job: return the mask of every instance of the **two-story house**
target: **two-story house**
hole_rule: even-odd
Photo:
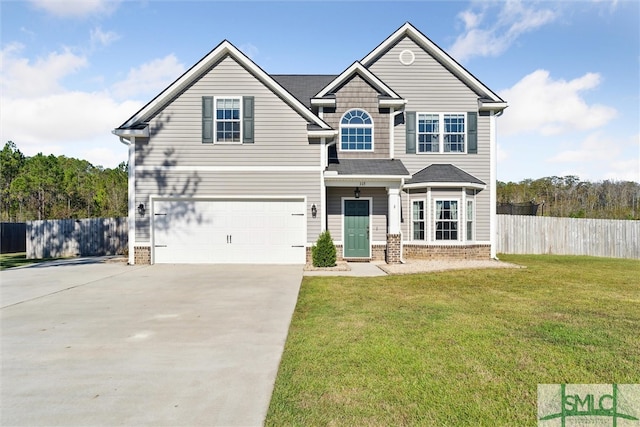
[[[220,44],[113,132],[129,148],[129,263],[303,263],[310,259],[310,249],[321,231],[329,229],[343,259],[400,261],[406,258],[446,259],[457,258],[488,259],[495,256],[496,119],[508,104],[408,22],[360,60],[338,75],[270,75],[226,40]]]

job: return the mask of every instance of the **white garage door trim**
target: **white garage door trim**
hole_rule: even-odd
[[[150,197],[151,263],[250,263],[281,264],[304,263],[306,255],[307,227],[307,200],[305,196],[250,196]],[[182,241],[182,250],[186,251],[183,257],[178,256],[180,249],[173,229],[168,228],[171,217],[163,218],[162,214],[167,213],[166,204],[176,203],[175,207],[187,209],[185,215],[193,215],[195,229],[183,223],[175,223],[175,227],[182,227],[194,232]],[[280,241],[281,233],[268,234],[273,220],[285,233]],[[228,209],[235,210],[235,215],[224,215],[224,223],[213,221],[213,217],[223,219],[220,214]],[[214,223],[212,227],[204,225],[208,219]],[[246,231],[244,221],[252,222],[246,226],[254,232]],[[256,213],[239,218],[243,212]],[[185,255],[190,248],[195,257]],[[176,252],[171,251],[163,244],[169,244]],[[166,221],[167,227],[162,229],[162,221]],[[202,253],[198,252],[197,245],[203,249]],[[286,227],[282,226],[286,216]],[[260,241],[264,245],[261,251]],[[207,232],[212,234],[206,237]],[[287,213],[282,212],[283,207]]]

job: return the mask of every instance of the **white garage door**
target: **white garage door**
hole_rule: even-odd
[[[305,205],[304,200],[268,200],[159,200],[154,202],[153,211],[153,235],[154,263],[305,263],[306,226]]]

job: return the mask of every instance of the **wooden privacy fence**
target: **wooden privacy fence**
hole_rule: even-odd
[[[640,221],[624,220],[567,218],[509,215],[497,215],[497,249],[498,253],[515,254],[549,254],[572,255],[586,255],[619,258],[640,258]]]
[[[0,253],[8,253],[25,252],[26,248],[26,223],[22,222],[18,223],[1,222],[0,225]]]
[[[28,221],[26,231],[26,258],[35,259],[55,257],[116,255],[125,253],[128,243],[128,224],[126,216],[119,218],[101,218]]]

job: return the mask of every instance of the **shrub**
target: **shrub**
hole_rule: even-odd
[[[312,261],[314,267],[331,267],[336,265],[336,248],[331,237],[330,232],[327,230],[320,234],[316,243],[312,248]]]

